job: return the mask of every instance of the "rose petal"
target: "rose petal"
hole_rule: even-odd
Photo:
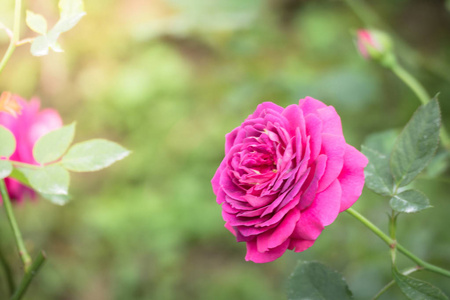
[[[327,160],[326,167],[324,173],[319,182],[317,192],[321,192],[331,184],[338,177],[341,172],[343,165],[344,161],[344,157],[346,146],[345,140],[343,137],[334,135],[326,134],[322,134],[322,153],[327,156]]]
[[[316,114],[317,110],[323,108],[327,107],[325,104],[311,97],[307,97],[303,99],[300,99],[299,104],[299,108],[302,110],[305,117],[309,114],[314,113],[312,114]]]
[[[284,243],[277,247],[272,249],[269,249],[267,252],[261,253],[257,251],[256,242],[254,239],[253,241],[251,241],[247,242],[247,253],[245,259],[247,261],[252,261],[256,263],[264,263],[273,261],[282,256],[287,249],[289,245],[289,240],[285,241]]]
[[[339,182],[335,181],[325,190],[317,195],[312,204],[305,211],[301,211],[301,216],[298,222],[297,222],[293,237],[296,238],[311,240],[315,240],[320,234],[324,228],[326,226],[332,223],[336,218],[339,212],[341,195],[341,188]]]
[[[268,248],[273,248],[278,246],[289,238],[295,228],[295,226],[300,217],[300,212],[294,208],[289,212],[281,222],[274,230],[269,239],[268,244]]]
[[[364,168],[368,163],[368,159],[360,152],[353,147],[349,145],[347,145],[344,157],[344,165],[341,173],[338,178],[341,185],[342,191],[342,198],[340,208],[340,212],[344,211],[353,205],[360,196],[364,185]]]
[[[336,135],[343,136],[341,120],[339,116],[335,110],[333,106],[328,106],[328,107],[317,110],[318,115],[320,119],[321,119],[323,124],[323,128],[322,132],[325,133]]]
[[[295,251],[293,252],[300,252],[304,251],[310,247],[315,243],[315,240],[311,240],[295,239],[291,239],[290,242],[288,249]]]
[[[311,154],[310,155],[310,160],[313,161],[316,159],[320,152],[322,144],[322,121],[316,116],[312,114],[311,114],[306,117],[306,130],[309,137],[310,137],[309,142]]]

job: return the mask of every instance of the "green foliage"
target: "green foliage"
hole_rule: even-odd
[[[414,300],[447,300],[448,298],[443,292],[434,286],[428,283],[402,274],[395,268],[393,268],[393,273],[394,279],[397,284],[401,290],[409,299]]]
[[[66,152],[73,140],[74,135],[75,131],[75,123],[71,124],[50,132],[42,137],[38,140],[33,148],[33,155],[35,159],[38,163],[43,164],[49,163],[57,160]]]
[[[26,21],[28,26],[34,31],[41,34],[41,35],[35,38],[31,46],[31,53],[35,56],[40,56],[47,55],[49,48],[56,52],[61,52],[63,51],[57,41],[60,35],[61,34],[70,30],[76,25],[85,14],[83,2],[82,0],[60,0],[59,2],[60,18],[56,24],[47,33],[47,23],[44,17],[41,16],[30,11],[27,11],[27,16]]]
[[[439,106],[436,98],[425,105],[421,106],[416,112],[406,126],[398,138],[394,147],[391,157],[391,169],[398,187],[407,185],[428,165],[434,154],[438,146],[439,138],[439,132],[441,121]]]
[[[389,161],[389,155],[383,154],[377,151],[362,145],[362,153],[368,158],[369,162],[367,166],[364,171],[366,182],[366,186],[375,192],[379,194],[385,196],[393,195],[394,183],[393,177],[390,170]]]
[[[29,182],[31,187],[40,193],[45,194],[67,195],[69,186],[70,176],[67,170],[62,167],[58,165],[51,165],[41,168],[34,169],[26,168],[18,168],[25,176]]]
[[[26,15],[26,23],[30,29],[44,36],[47,32],[47,22],[45,18],[42,15],[36,14],[31,11],[27,10]]]
[[[390,205],[394,210],[398,212],[409,213],[414,213],[430,207],[429,200],[422,192],[415,190],[407,190],[393,196],[390,201]]]
[[[413,213],[430,207],[428,198],[422,193],[416,190],[408,190],[398,193],[398,188],[411,183],[416,176],[429,164],[437,148],[439,139],[440,119],[440,114],[439,105],[437,99],[433,99],[427,104],[420,107],[396,139],[396,131],[388,131],[371,135],[366,140],[365,145],[362,146],[362,151],[369,160],[369,165],[365,168],[366,186],[378,194],[385,196],[391,196],[390,205],[396,212]]]
[[[95,139],[76,144],[70,148],[67,154],[62,159],[62,166],[71,171],[78,172],[87,172],[100,170],[109,166],[115,162],[124,158],[130,154],[130,152],[116,143],[101,139]]]
[[[75,131],[75,123],[73,123],[50,132],[42,136],[35,144],[33,148],[33,157],[41,166],[21,164],[14,170],[13,165],[9,160],[0,160],[0,173],[1,179],[9,176],[34,189],[41,194],[42,197],[57,205],[64,205],[70,201],[68,193],[70,178],[68,170],[79,172],[96,171],[107,167],[115,162],[128,156],[130,152],[116,143],[101,139],[96,139],[76,144],[69,149],[74,137]],[[14,138],[8,130],[4,129],[0,131],[4,135],[3,153],[10,154],[14,140]]]
[[[335,271],[331,270],[319,262],[299,262],[289,279],[288,286],[288,300],[295,300],[321,299],[328,300],[344,300],[353,299],[352,294],[347,285],[343,277]]]
[[[5,157],[7,158],[13,154],[15,150],[16,146],[16,141],[14,135],[9,130],[4,127],[0,125],[0,142],[1,140],[0,147],[0,157]]]

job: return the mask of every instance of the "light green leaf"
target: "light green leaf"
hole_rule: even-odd
[[[34,40],[31,46],[31,53],[35,56],[40,56],[47,55],[50,48],[56,52],[63,52],[62,48],[57,41],[61,33],[65,32],[73,28],[80,20],[85,14],[84,9],[83,0],[60,0],[59,4],[60,12],[60,18],[56,24],[45,35],[45,32]]]
[[[390,199],[390,205],[392,209],[398,212],[409,213],[413,213],[432,207],[429,203],[429,199],[425,195],[419,191],[413,189],[411,190],[407,190],[400,193],[396,195]]]
[[[26,16],[26,23],[30,29],[40,34],[45,35],[47,31],[47,24],[46,20],[42,15],[36,14],[28,10],[27,9]]]
[[[369,162],[364,170],[366,186],[370,189],[379,194],[386,196],[393,195],[394,183],[393,177],[390,170],[389,160],[389,156],[382,154],[375,150],[368,148],[363,145],[361,149],[363,154],[368,158]]]
[[[80,14],[72,16],[62,19],[59,20],[51,30],[52,31],[48,33],[56,34],[55,35],[57,39],[61,33],[68,31],[74,27],[81,19],[85,14],[86,13],[80,13]]]
[[[60,12],[60,19],[57,23],[52,29],[53,33],[54,33],[58,36],[62,33],[67,31],[73,28],[80,20],[85,14],[83,2],[82,0],[60,0],[59,4]]]
[[[414,300],[448,300],[448,297],[440,290],[436,287],[426,282],[410,277],[406,276],[402,274],[395,268],[393,268],[393,276],[395,281],[401,290],[409,299]]]
[[[4,157],[9,158],[14,152],[16,148],[16,141],[14,136],[11,131],[4,127],[0,125],[0,157]]]
[[[25,176],[29,182],[32,188],[38,192],[44,194],[56,194],[67,195],[70,178],[69,172],[62,167],[58,165],[51,165],[39,169],[19,168],[19,169]]]
[[[130,151],[116,143],[102,139],[95,139],[76,144],[70,148],[67,154],[62,159],[62,165],[67,169],[71,171],[80,172],[96,171],[107,167],[115,162],[124,158],[130,154]]]
[[[408,184],[427,166],[434,154],[437,148],[439,139],[439,131],[441,120],[439,105],[435,98],[428,103],[419,107],[398,138],[393,150],[390,163],[392,172],[397,186],[404,186]]]
[[[49,44],[49,40],[48,42],[47,36],[43,35],[35,38],[31,46],[31,52],[33,56],[43,56],[48,54]]]
[[[0,179],[3,179],[9,176],[11,173],[13,169],[13,168],[12,164],[8,161],[2,160],[0,160]]]
[[[36,143],[33,148],[33,156],[38,163],[43,164],[55,161],[58,159],[66,152],[73,140],[74,135],[75,131],[75,123],[71,124],[50,132],[40,138]]]
[[[41,192],[40,196],[54,204],[62,206],[66,205],[67,203],[71,201],[71,197],[68,195],[64,195],[46,194],[42,194]]]
[[[352,294],[347,285],[343,277],[338,273],[317,262],[299,262],[289,279],[288,284],[288,300],[308,300],[312,299],[331,300],[344,300],[353,299]]]

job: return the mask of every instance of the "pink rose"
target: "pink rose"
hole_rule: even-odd
[[[22,108],[21,112],[15,117],[5,112],[0,112],[0,124],[9,129],[15,136],[17,144],[15,152],[9,159],[20,162],[31,164],[37,164],[33,157],[32,152],[33,147],[37,140],[45,134],[62,126],[62,121],[58,112],[52,109],[46,109],[39,111],[40,103],[39,99],[32,99],[29,103],[16,95],[12,95]],[[11,200],[22,201],[25,194],[34,195],[31,189],[24,186],[15,180],[7,177],[5,181]]]
[[[212,180],[212,186],[218,203],[222,205],[222,213],[226,228],[236,236],[238,242],[246,242],[247,248],[246,260],[258,263],[270,262],[278,258],[288,249],[300,252],[312,246],[324,228],[335,220],[339,213],[349,208],[360,196],[364,183],[363,169],[368,163],[367,158],[353,147],[347,144],[343,136],[340,118],[334,108],[310,97],[300,100],[299,105],[293,105],[283,108],[271,102],[262,103],[241,125],[226,135],[225,156]]]

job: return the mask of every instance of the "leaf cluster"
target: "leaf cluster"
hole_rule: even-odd
[[[40,138],[35,144],[32,150],[33,156],[38,165],[33,165],[15,161],[9,159],[16,149],[16,141],[13,134],[9,130],[0,125],[0,139],[2,143],[0,147],[0,179],[11,177],[32,188],[42,195],[45,198],[56,204],[62,205],[66,203],[70,198],[68,194],[70,179],[69,171],[76,172],[88,172],[100,170],[107,167],[129,155],[129,151],[118,144],[104,139],[94,139],[72,145],[75,132],[75,123],[73,123],[50,132]]]

